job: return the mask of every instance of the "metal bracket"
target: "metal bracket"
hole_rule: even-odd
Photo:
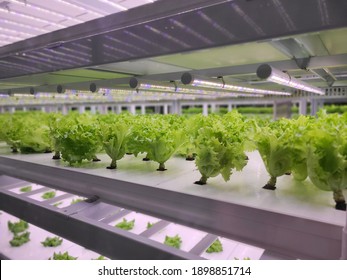
[[[225,84],[225,80],[224,80],[223,76],[218,76],[217,78],[222,81],[223,85],[222,89],[223,87],[224,89]]]
[[[173,83],[175,88],[175,92],[177,92],[177,90],[178,86],[176,81],[174,80],[170,80],[170,83]]]
[[[329,87],[332,87],[335,82],[335,80],[334,79],[330,77],[330,78],[326,80],[328,81],[326,81]]]
[[[310,56],[308,57],[298,58],[294,57],[294,60],[299,68],[305,70],[307,70],[307,67],[310,61],[311,57]]]

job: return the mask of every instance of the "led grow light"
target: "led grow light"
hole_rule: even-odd
[[[188,88],[178,86],[176,82],[167,82],[147,81],[132,77],[129,82],[130,87],[137,90],[150,91],[167,92],[171,92],[188,94],[203,95],[207,95],[211,97],[237,97],[241,96],[254,97],[262,97],[263,95],[258,94],[254,92],[253,94],[247,93],[249,94],[244,94],[237,92],[238,93],[232,92],[228,92],[219,88],[207,87],[211,89],[209,90],[204,89]]]
[[[198,87],[206,88],[223,90],[227,90],[241,92],[246,92],[256,94],[281,95],[285,95],[287,96],[292,95],[288,92],[276,91],[260,89],[240,86],[236,85],[227,84],[221,79],[206,78],[202,78],[195,76],[190,73],[187,72],[183,74],[181,78],[181,82],[185,85],[190,85]]]
[[[262,79],[266,79],[268,81],[294,88],[322,95],[326,94],[324,90],[314,86],[312,86],[304,82],[299,80],[292,77],[287,73],[285,73],[267,64],[263,64],[258,67],[257,72],[257,76]]]
[[[26,1],[23,2],[19,0],[11,0],[11,2],[28,7],[37,11],[43,13],[55,16],[61,17],[81,23],[83,22],[83,21],[74,17],[71,17],[65,14],[58,13],[48,9],[43,8],[34,4],[31,4]]]
[[[118,9],[122,11],[128,10],[127,8],[121,5],[108,0],[98,0],[101,2],[109,5]]]

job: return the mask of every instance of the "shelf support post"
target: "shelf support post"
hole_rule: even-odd
[[[141,114],[144,115],[146,114],[146,105],[141,105]]]
[[[62,108],[62,113],[63,115],[67,115],[68,113],[68,109],[67,105],[63,105]]]
[[[306,115],[307,113],[307,100],[305,99],[301,99],[299,102],[299,114],[302,115]]]
[[[208,115],[208,104],[207,103],[203,103],[203,115],[206,116]]]
[[[129,111],[132,115],[135,115],[136,113],[136,108],[134,104],[133,104],[128,107]]]
[[[169,105],[165,104],[163,106],[163,113],[164,115],[168,114],[168,106]]]
[[[81,114],[85,113],[85,106],[81,105],[79,107],[79,113]]]

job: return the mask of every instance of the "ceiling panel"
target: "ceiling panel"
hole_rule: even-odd
[[[20,52],[15,51],[0,59],[0,77],[5,77],[0,82],[0,89],[38,85],[81,82],[102,79],[113,79],[137,75],[155,75],[164,77],[191,70],[204,70],[212,76],[224,67],[226,81],[246,83],[254,83],[261,86],[280,90],[282,86],[261,82],[254,73],[260,63],[290,61],[291,68],[287,67],[279,68],[295,76],[323,86],[327,84],[313,73],[300,69],[291,58],[271,45],[270,41],[295,40],[302,48],[306,47],[312,57],[340,54],[347,54],[347,28],[325,31],[321,30],[338,26],[347,26],[346,18],[340,10],[345,10],[347,1],[306,0],[306,5],[295,5],[300,1],[284,0],[246,1],[242,0],[221,1],[214,5],[203,6],[189,11],[171,10],[161,3],[170,3],[166,0],[155,4],[162,11],[151,14],[151,6],[144,7],[124,15],[131,17],[129,21],[124,21],[112,16],[87,24],[94,33],[73,37],[82,39],[71,40],[67,37],[62,36],[64,43],[52,46],[42,44],[30,51]],[[0,12],[0,45],[48,31],[55,30],[60,26],[68,26],[118,11],[153,2],[149,0],[112,0],[116,5],[122,5],[124,9],[111,4],[111,0],[53,0],[49,1],[30,0],[26,1],[37,8],[17,4],[16,0],[8,0],[12,6],[19,5],[14,10],[23,14],[28,14],[46,20],[42,22],[12,15],[7,11]],[[328,68],[335,75],[346,75],[346,66],[344,62],[342,67]],[[107,29],[93,30],[94,26],[103,26],[111,21],[116,22]],[[47,35],[46,38],[64,33],[70,35],[71,28]],[[51,10],[59,15],[48,17],[49,12],[43,12],[39,9]],[[14,77],[27,74],[31,76],[7,79],[10,75]],[[23,43],[24,47],[31,44],[30,40]],[[332,58],[332,65],[336,65],[336,58]],[[51,19],[59,25],[51,25]],[[310,17],[303,17],[310,11]],[[29,74],[50,72],[46,74]],[[14,23],[5,20],[10,18]],[[330,64],[330,56],[326,59]]]
[[[84,13],[88,12],[84,9],[74,5],[69,5],[68,3],[70,2],[66,1],[52,0],[48,1],[36,0],[30,0],[26,2],[33,4],[38,7],[49,10],[53,10],[58,13],[72,17],[74,17],[78,16],[83,13]]]
[[[127,74],[104,71],[85,69],[76,69],[72,70],[67,70],[54,72],[52,73],[38,74],[20,77],[15,78],[11,79],[5,79],[0,81],[0,89],[18,88],[34,86],[51,85],[71,83],[82,82],[86,82],[92,80],[108,79],[112,79],[128,77]]]
[[[218,67],[259,63],[270,61],[278,61],[288,59],[285,55],[267,43],[252,43],[248,44],[245,44],[225,47],[215,48],[204,50],[158,57],[153,60],[174,65],[194,69],[204,69]]]
[[[20,13],[16,16],[22,15],[31,17],[35,17],[37,19],[41,19],[46,21],[49,23],[50,21],[55,22],[59,22],[65,19],[65,17],[63,14],[57,13],[48,9],[35,9],[35,6],[28,6],[26,5],[22,2],[14,2],[12,5],[12,1],[10,7],[9,5],[10,12],[13,12]],[[18,3],[23,3],[22,5],[16,4]]]
[[[335,54],[340,54],[347,53],[347,28],[342,28],[344,29],[339,29],[335,30],[320,32],[320,36],[324,44],[328,50],[330,54],[334,55]],[[347,9],[346,11],[346,16],[347,14]]]
[[[71,70],[67,70],[51,73],[51,75],[58,75],[65,76],[78,77],[82,77],[94,79],[110,79],[117,78],[128,77],[129,75],[123,73],[119,73],[106,71],[97,70],[89,69],[75,69]]]
[[[158,0],[115,0],[114,2],[119,4],[129,9],[132,8],[145,4],[153,3],[154,2]]]
[[[164,63],[160,63],[152,60],[143,59],[143,60],[130,61],[126,62],[115,63],[97,66],[96,69],[100,69],[119,72],[127,73],[137,75],[148,75],[164,73],[178,72],[183,71],[188,71],[192,69],[188,68],[180,67]]]
[[[0,0],[0,27],[7,28],[14,31],[21,31],[29,33],[25,36],[16,36],[7,41],[0,37],[0,47],[10,43],[20,41],[24,39],[33,37],[37,35],[46,33],[71,26],[101,17],[126,10],[135,7],[155,2],[150,0],[88,0],[52,0],[48,1],[36,0]],[[0,33],[4,33],[1,29]]]
[[[284,55],[266,43],[251,45],[242,43],[277,39],[290,36],[294,33],[301,34],[310,30],[317,32],[329,28],[347,25],[347,18],[340,11],[347,7],[345,1],[330,0],[324,13],[317,5],[317,0],[306,0],[304,6],[300,0],[275,0],[253,1],[236,0],[232,1],[211,0],[201,1],[176,1],[174,6],[172,1],[164,0],[121,14],[125,16],[112,15],[87,23],[85,29],[71,28],[42,36],[37,40],[30,40],[0,49],[1,61],[10,65],[24,65],[33,71],[26,71],[23,67],[19,69],[0,71],[0,78],[43,72],[51,72],[64,69],[87,67],[110,63],[121,62],[161,56],[157,62],[166,63],[185,68],[200,69],[256,63],[286,59]],[[74,8],[78,7],[90,14],[98,13],[93,7],[102,2],[98,7],[105,5],[112,6],[109,0],[84,1],[80,0],[52,0],[60,4],[72,3]],[[219,51],[196,52],[193,56],[188,53],[196,50],[238,44],[244,44],[235,47],[217,48]],[[13,42],[15,38],[7,36],[0,39],[0,43]],[[25,46],[29,46],[35,49],[34,54],[29,54]],[[63,45],[46,47],[57,41],[63,41]],[[123,1],[112,0],[112,3],[125,4],[127,0]],[[135,3],[144,4],[150,2],[143,0]],[[71,24],[73,20],[69,19],[64,24]],[[48,55],[54,55],[56,60],[50,59]],[[55,26],[50,26],[41,28],[50,29]],[[21,54],[24,49],[27,57]],[[310,17],[305,16],[311,10]],[[17,52],[22,56],[17,58]],[[178,55],[170,55],[177,53],[183,53]],[[319,4],[324,6],[320,0]],[[268,20],[270,14],[272,19]]]
[[[21,24],[25,24],[28,26],[41,27],[48,23],[44,22],[43,22],[31,19],[27,17],[19,16],[18,16],[15,14],[11,13],[6,10],[4,10],[0,9],[0,15],[2,19],[9,20],[13,22],[17,22]]]
[[[106,15],[106,14],[119,12],[125,9],[119,8],[123,6],[118,7],[111,4],[109,3],[117,3],[110,0],[70,0],[70,2],[74,3],[79,6],[85,8],[86,10],[91,9],[95,11]],[[108,11],[110,12],[105,12]]]

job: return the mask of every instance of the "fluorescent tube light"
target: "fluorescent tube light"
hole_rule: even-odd
[[[310,85],[309,84],[292,77],[287,73],[285,73],[267,64],[263,64],[258,67],[257,71],[257,75],[259,78],[279,84],[298,89],[322,95],[326,94],[324,90],[314,86]]]
[[[288,95],[286,96],[292,95],[288,92],[276,91],[260,89],[241,86],[228,84],[224,83],[224,81],[220,79],[207,78],[203,77],[204,78],[195,76],[188,72],[187,72],[183,74],[181,78],[181,82],[185,85],[190,85],[198,87],[214,89],[234,91],[241,92],[246,92],[256,94],[280,95]]]

